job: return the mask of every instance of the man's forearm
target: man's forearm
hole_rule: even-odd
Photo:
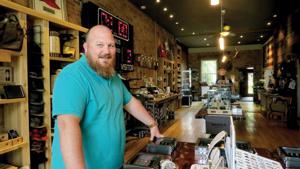
[[[155,122],[155,120],[148,112],[141,103],[141,102],[134,97],[132,97],[131,101],[125,106],[125,110],[126,110],[137,119],[145,124],[149,126]]]
[[[82,147],[82,138],[80,126],[78,121],[72,117],[67,117],[63,115],[65,117],[58,117],[58,122],[60,139],[61,151],[62,151],[63,159],[65,163],[66,169],[85,169],[85,164],[83,152]]]

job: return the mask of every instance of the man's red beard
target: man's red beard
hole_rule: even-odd
[[[113,61],[110,63],[106,63],[110,65],[105,66],[102,66],[99,62],[97,57],[96,63],[95,61],[94,63],[88,54],[86,55],[88,63],[97,73],[98,74],[104,77],[105,78],[109,78],[116,74],[114,67],[115,67],[115,60],[113,57]]]

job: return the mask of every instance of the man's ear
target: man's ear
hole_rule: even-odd
[[[87,43],[85,41],[83,45],[84,50],[85,54],[87,51]]]

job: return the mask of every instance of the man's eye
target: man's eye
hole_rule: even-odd
[[[114,44],[110,44],[109,46],[108,44],[108,47],[113,48],[116,46]]]
[[[102,44],[96,44],[96,46],[101,47],[105,46]]]

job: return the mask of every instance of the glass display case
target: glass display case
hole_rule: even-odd
[[[192,73],[191,69],[187,69],[189,70],[183,70],[182,73],[182,83],[181,92],[182,96],[181,105],[184,107],[190,107],[191,105],[192,99],[192,95],[191,88],[192,86],[191,71]]]

